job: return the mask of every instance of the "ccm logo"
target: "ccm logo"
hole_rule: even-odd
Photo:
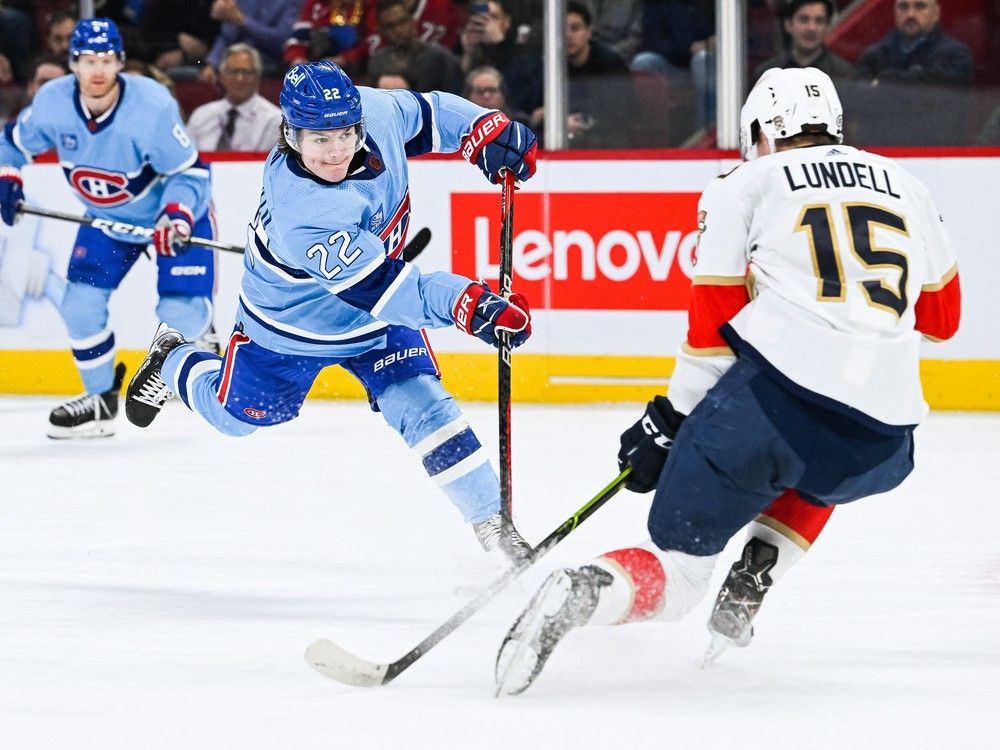
[[[170,276],[203,276],[207,274],[207,268],[204,266],[176,266],[170,269]]]
[[[493,139],[489,137],[504,126],[508,121],[505,115],[501,112],[497,112],[480,123],[466,139],[463,145],[462,154],[467,161],[471,161],[484,143]]]
[[[471,311],[473,304],[473,298],[468,292],[464,292],[457,303],[455,316],[457,325],[462,328],[469,329],[469,322]]]

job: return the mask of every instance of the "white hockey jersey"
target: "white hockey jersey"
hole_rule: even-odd
[[[711,182],[698,205],[702,232],[697,252],[695,283],[750,284],[750,300],[722,332],[731,347],[771,367],[798,388],[848,407],[888,427],[918,424],[927,413],[919,377],[920,333],[916,331],[914,306],[922,289],[934,289],[955,273],[956,261],[948,234],[926,188],[891,160],[844,145],[799,148],[770,155],[745,164]],[[706,381],[706,362],[696,364],[689,351],[681,353],[670,394],[678,393],[679,409],[690,408],[711,383]],[[716,356],[714,378],[732,361]]]

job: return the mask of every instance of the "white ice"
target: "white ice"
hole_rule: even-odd
[[[223,439],[175,402],[145,431],[123,423],[111,440],[56,442],[42,436],[51,399],[0,398],[0,749],[47,748],[554,748],[902,748],[994,746],[1000,686],[1000,512],[1000,415],[934,414],[918,431],[917,470],[898,491],[839,509],[813,549],[768,596],[751,647],[727,652],[712,669],[701,670],[709,597],[683,622],[580,629],[561,645],[535,686],[520,697],[493,698],[492,662],[504,631],[548,570],[642,539],[649,498],[621,492],[510,589],[385,688],[361,689],[336,684],[307,667],[302,652],[315,637],[328,637],[364,657],[387,661],[400,657],[466,602],[471,588],[496,576],[470,532],[392,431],[360,402],[307,402],[299,420],[241,440]],[[515,515],[524,534],[536,543],[614,477],[617,436],[639,410],[630,405],[514,408]],[[473,425],[495,454],[495,407],[467,405]],[[741,534],[728,548],[713,580],[713,591],[740,547]]]

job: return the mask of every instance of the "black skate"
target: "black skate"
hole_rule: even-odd
[[[484,521],[473,525],[474,532],[483,549],[492,555],[503,557],[503,562],[515,565],[521,565],[531,560],[532,554],[532,548],[523,538],[514,526],[506,512],[501,510],[494,514]]]
[[[584,566],[578,570],[560,569],[551,574],[508,632],[499,649],[495,670],[497,693],[518,694],[527,689],[539,675],[556,645],[574,628],[585,624],[596,610],[601,586],[609,586],[613,579],[609,573],[595,566]]]
[[[125,363],[118,363],[114,372],[114,381],[111,389],[100,394],[85,394],[58,407],[50,413],[47,436],[54,439],[67,439],[101,437],[109,437],[115,434],[115,421],[118,411],[118,399],[126,369]]]
[[[127,419],[133,424],[139,427],[147,427],[157,415],[165,402],[173,397],[173,393],[168,389],[161,376],[161,370],[168,353],[178,346],[186,342],[180,334],[165,324],[160,324],[146,358],[129,384],[125,401],[125,411]]]
[[[213,324],[203,336],[192,343],[197,347],[197,348],[217,356],[221,356],[220,338]]]
[[[732,566],[717,596],[708,624],[709,631],[713,634],[714,641],[709,653],[718,646],[720,652],[727,644],[743,648],[749,645],[753,636],[752,621],[759,610],[763,599],[773,582],[769,572],[777,564],[778,548],[753,536],[745,546],[740,559]],[[720,642],[718,636],[726,640]]]

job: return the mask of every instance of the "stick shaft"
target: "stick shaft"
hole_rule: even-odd
[[[61,220],[86,226],[101,230],[109,230],[121,234],[129,234],[135,236],[137,244],[151,239],[154,230],[149,228],[117,221],[76,215],[22,204],[17,208],[20,213]],[[241,247],[227,244],[204,238],[192,237],[187,243],[218,251],[230,252],[242,254],[245,250]]]
[[[498,353],[498,410],[501,502],[503,508],[508,514],[512,514],[512,458],[511,435],[511,334],[505,333],[499,336],[500,343]],[[505,170],[503,178],[501,196],[501,224],[499,278],[500,294],[505,299],[509,299],[512,292],[512,245],[514,212],[513,208],[514,176],[510,170]]]

